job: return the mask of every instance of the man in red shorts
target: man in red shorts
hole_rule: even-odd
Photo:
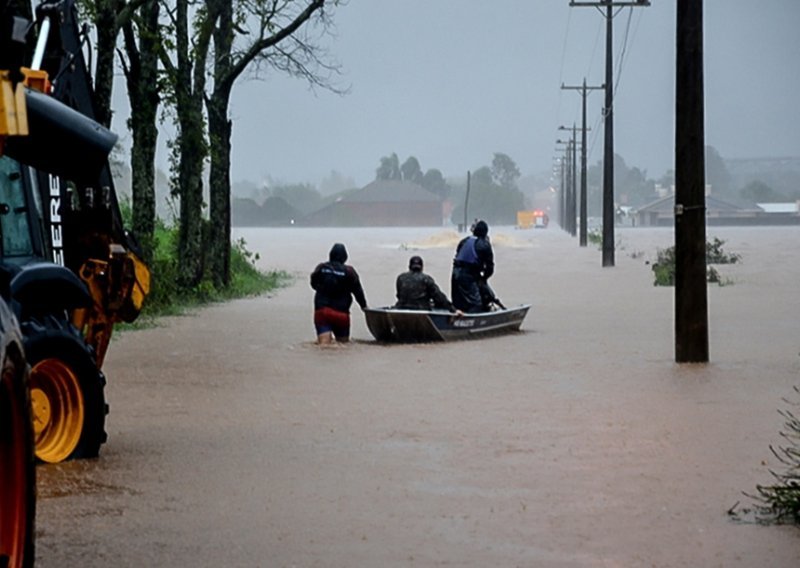
[[[348,257],[345,245],[336,242],[331,249],[328,262],[320,263],[312,273],[310,279],[311,287],[315,290],[314,303],[314,321],[319,344],[331,344],[333,337],[339,342],[348,342],[350,333],[350,321],[349,310],[354,297],[362,309],[367,307],[365,296],[357,273],[353,267],[345,264]]]

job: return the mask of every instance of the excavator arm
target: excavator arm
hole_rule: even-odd
[[[91,305],[73,311],[73,320],[95,352],[100,367],[103,361],[115,323],[135,320],[149,291],[151,275],[136,240],[125,230],[109,162],[106,158],[117,137],[96,122],[95,99],[91,78],[83,51],[85,34],[79,26],[74,0],[41,3],[36,11],[40,34],[32,55],[33,70],[24,67],[16,74],[11,68],[2,89],[13,93],[14,108],[5,114],[7,120],[5,153],[21,162],[35,168],[35,181],[43,207],[43,222],[48,228],[43,239],[52,261],[67,267],[84,281],[92,299]],[[24,25],[16,19],[17,44]]]

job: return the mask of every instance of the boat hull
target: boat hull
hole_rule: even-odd
[[[444,311],[407,310],[390,308],[368,308],[364,310],[368,328],[376,340],[386,342],[427,342],[457,340],[519,330],[522,323],[531,305],[522,305],[507,309],[460,316]]]

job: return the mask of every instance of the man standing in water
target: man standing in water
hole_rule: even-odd
[[[350,329],[350,318],[349,311],[354,297],[362,310],[368,307],[358,274],[352,266],[345,264],[348,256],[345,246],[337,242],[330,250],[328,262],[320,263],[311,274],[310,283],[315,292],[314,301],[314,322],[319,344],[330,344],[333,338],[342,343],[349,341]]]
[[[399,275],[396,281],[397,302],[395,308],[401,309],[420,310],[442,309],[462,315],[453,305],[440,289],[431,276],[423,272],[423,259],[419,256],[412,256],[409,261],[409,270]]]
[[[454,260],[451,281],[451,293],[452,301],[455,307],[468,313],[474,313],[481,312],[487,309],[482,298],[481,288],[492,275],[494,271],[493,251],[488,238],[488,224],[480,219],[472,228],[472,236],[465,237],[458,243]]]

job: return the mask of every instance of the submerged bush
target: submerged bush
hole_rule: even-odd
[[[657,249],[656,261],[651,265],[654,273],[654,286],[675,286],[676,255],[674,246],[664,249]],[[741,255],[734,253],[726,253],[721,246],[726,242],[715,237],[712,241],[706,243],[706,261],[707,265],[716,264],[733,264],[741,261]],[[718,271],[711,266],[707,266],[707,282],[717,283],[721,286],[732,283],[728,280],[722,279]]]
[[[733,264],[741,261],[741,255],[734,253],[727,253],[723,251],[722,246],[725,242],[714,236],[713,242],[706,242],[706,260],[708,264]]]
[[[756,522],[763,524],[793,524],[800,525],[800,418],[790,410],[778,410],[779,414],[785,419],[784,429],[779,433],[788,445],[782,446],[769,446],[771,452],[786,469],[781,473],[770,470],[771,474],[776,481],[775,485],[756,485],[756,495],[743,493],[755,501],[751,507],[746,507],[736,510],[738,503],[729,510],[730,514],[741,521],[742,515],[754,515]],[[800,399],[795,402],[784,399],[790,408],[800,408]],[[794,387],[795,395],[800,395],[800,388]]]

